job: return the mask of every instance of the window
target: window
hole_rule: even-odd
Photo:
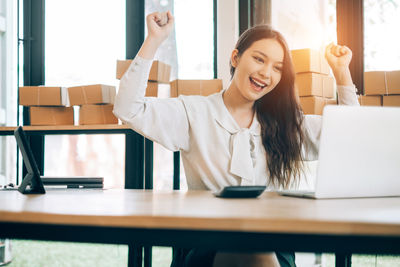
[[[214,49],[213,18],[213,1],[209,0],[200,2],[195,0],[175,0],[176,34],[178,65],[178,77],[181,79],[211,79],[214,77],[213,62]]]
[[[397,33],[400,22],[400,1],[396,0],[386,0],[380,1],[368,0],[364,0],[364,67],[365,71],[383,70],[388,71],[400,69],[400,52],[398,46],[400,42],[400,38]]]
[[[125,59],[125,30],[126,26],[125,17],[125,0],[112,1],[106,0],[88,0],[84,1],[72,0],[47,0],[45,4],[45,84],[49,86],[70,86],[94,84],[104,84],[118,86],[118,81],[115,77],[117,59]],[[46,136],[45,149],[45,175],[71,175],[104,176],[106,187],[123,187],[125,140],[123,135],[85,135],[61,136]],[[75,108],[75,116],[79,110]]]
[[[16,88],[17,80],[17,53],[17,40],[16,36],[17,28],[17,2],[12,0],[0,1],[0,56],[1,60],[0,71],[0,126],[16,124],[17,104],[17,92]],[[0,184],[4,184],[14,182],[14,178],[16,174],[16,147],[14,139],[10,137],[0,137]]]
[[[290,49],[294,49],[311,48],[321,50],[331,42],[336,42],[336,1],[332,0],[316,1],[317,0],[303,1],[284,0],[282,1],[272,0],[271,21],[272,26],[274,27],[284,35],[288,43]]]

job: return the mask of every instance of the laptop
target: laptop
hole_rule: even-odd
[[[313,198],[317,199],[330,198],[384,197],[400,196],[400,108],[392,107],[344,106],[336,106],[330,105],[325,107],[322,120],[322,132],[321,132],[315,191],[311,192],[288,190],[279,191],[281,195]]]
[[[26,136],[21,126],[20,126],[15,129],[14,134],[15,137],[23,158],[24,164],[27,170],[27,174],[23,179],[21,184],[17,190],[24,194],[44,194],[45,190],[44,185],[55,186],[61,186],[69,188],[103,188],[103,177],[81,177],[77,176],[71,177],[47,177],[41,176]]]

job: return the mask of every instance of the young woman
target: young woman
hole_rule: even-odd
[[[136,57],[120,82],[120,86],[114,108],[114,114],[135,131],[173,151],[181,151],[189,190],[200,189],[217,190],[229,185],[266,185],[270,188],[286,188],[296,184],[302,168],[302,162],[306,160],[316,160],[318,156],[318,148],[321,125],[321,116],[304,116],[296,98],[294,82],[295,75],[289,49],[282,35],[267,25],[253,27],[241,35],[230,57],[232,81],[227,89],[207,97],[199,96],[183,96],[168,99],[148,98],[144,97],[150,68],[157,48],[169,35],[173,27],[174,17],[169,13],[154,13],[147,16],[148,35]],[[231,266],[232,260],[236,265],[242,261],[259,266],[294,266],[294,255],[290,253],[246,254],[214,253],[198,251],[181,255],[183,261],[189,262],[208,261],[209,265],[224,266]],[[325,56],[336,78],[339,104],[358,105],[355,88],[348,68],[352,54],[347,47],[330,44],[326,50]],[[198,266],[206,266],[204,262]],[[196,260],[188,259],[189,256]]]

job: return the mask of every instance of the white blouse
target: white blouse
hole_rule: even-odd
[[[152,61],[137,56],[121,79],[118,93],[115,100],[114,109],[114,114],[135,131],[173,151],[180,151],[187,179],[188,189],[207,189],[216,191],[225,186],[232,185],[269,185],[265,150],[262,144],[261,133],[261,128],[256,116],[249,128],[240,128],[225,106],[221,92],[206,97],[202,96],[181,96],[174,98],[163,99],[151,97],[144,97]],[[315,115],[304,115],[303,126],[305,141],[302,151],[304,160],[316,160],[318,156],[319,139],[321,128],[321,116]],[[337,86],[338,92],[339,104],[350,105],[359,105],[354,86]]]

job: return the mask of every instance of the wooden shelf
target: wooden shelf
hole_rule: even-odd
[[[113,132],[117,133],[126,131],[132,129],[128,125],[110,124],[105,124],[101,125],[70,125],[48,126],[23,126],[24,131],[32,133],[55,134],[70,134],[83,133],[81,134],[88,133],[102,133]],[[12,135],[17,126],[5,126],[0,128],[0,135]]]

